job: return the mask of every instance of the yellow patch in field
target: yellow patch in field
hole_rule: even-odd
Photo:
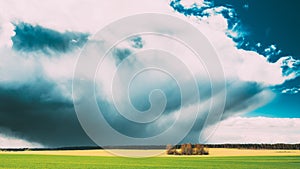
[[[124,152],[121,154],[134,154],[138,157],[138,154],[157,154],[158,157],[205,157],[228,156],[300,156],[300,150],[261,150],[241,149],[237,149],[217,148],[210,148],[209,151],[209,155],[184,155],[180,156],[176,155],[167,155],[165,150],[132,150],[124,149],[114,150],[110,152],[110,150],[65,150],[43,151],[21,151],[17,152],[16,150],[15,152],[9,151],[11,152],[5,151],[0,151],[0,154],[29,154],[52,155],[59,155],[82,156],[115,156],[112,152]]]

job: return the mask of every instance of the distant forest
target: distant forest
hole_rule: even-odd
[[[50,148],[0,148],[0,151],[34,151],[53,150],[85,150],[106,149],[166,149],[167,145],[150,145],[144,146],[138,145],[140,146],[135,146],[129,145],[131,146],[107,146],[103,147],[95,146],[86,146],[70,147]],[[298,144],[287,144],[280,143],[276,144],[203,144],[204,147],[209,148],[228,148],[247,149],[277,149],[296,150],[300,150],[300,143]],[[176,148],[180,148],[181,145],[175,145],[172,147]]]
[[[281,149],[296,150],[300,150],[300,144],[288,144],[278,143],[276,144],[207,144],[206,146],[209,148],[230,148],[247,149]]]

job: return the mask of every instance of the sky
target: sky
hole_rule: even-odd
[[[104,144],[119,145],[121,139],[114,139],[111,130],[126,136],[124,144],[166,144],[172,141],[199,143],[300,143],[300,50],[298,41],[300,37],[299,29],[300,23],[296,11],[300,7],[300,3],[290,0],[283,2],[278,0],[272,1],[244,0],[240,1],[226,0],[205,1],[201,0],[147,0],[142,2],[137,0],[113,1],[45,1],[41,4],[38,0],[18,1],[0,1],[0,148],[86,146],[98,144],[107,138]],[[111,27],[121,18],[144,13],[158,13],[179,18],[176,22],[166,21],[166,25],[150,24],[160,22],[147,17],[149,24],[135,26],[140,23],[131,22]],[[204,53],[214,48],[217,60],[205,60],[199,61],[193,52],[179,41],[169,36],[191,39],[209,41],[208,49],[204,47],[205,43],[193,46],[202,49]],[[114,45],[100,64],[93,60],[119,36],[118,32],[123,32],[131,29],[138,30],[147,29],[156,30],[158,34],[138,33],[126,38]],[[106,132],[104,123],[94,122],[99,116],[90,106],[89,97],[94,95],[98,108],[111,127]],[[93,66],[98,67],[93,77],[82,77],[80,73],[88,72]],[[161,116],[149,122],[146,118],[152,118],[151,113],[157,113]],[[91,122],[90,128],[84,125],[85,116]],[[185,23],[193,26],[197,31],[193,32]],[[221,74],[213,74],[219,70],[223,70]],[[155,140],[157,134],[163,138]],[[214,115],[218,108],[222,109]],[[159,68],[153,70],[153,65]],[[79,106],[88,103],[86,107]],[[202,35],[196,34],[198,30]],[[148,50],[159,49],[152,52]],[[86,80],[81,83],[82,78]]]

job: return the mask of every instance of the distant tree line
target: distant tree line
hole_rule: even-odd
[[[278,143],[276,144],[207,144],[205,145],[209,148],[229,148],[246,149],[279,149],[296,150],[300,150],[300,144],[290,144]]]
[[[103,147],[97,146],[84,146],[70,147],[50,148],[0,148],[0,151],[29,151],[27,150],[33,151],[54,150],[83,150],[104,149],[165,149],[166,145],[129,145],[127,146],[107,146]],[[296,150],[300,150],[300,144],[289,144],[279,143],[277,144],[198,144],[191,144],[192,148],[200,148],[199,145],[203,146],[203,148],[227,148],[248,149],[275,149]],[[190,152],[190,145],[184,144],[180,145],[177,145],[171,146],[172,148],[177,149],[185,153],[185,150],[189,149]],[[170,148],[170,145],[168,145],[167,146],[168,147]]]

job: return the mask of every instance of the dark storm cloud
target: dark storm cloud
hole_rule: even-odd
[[[122,116],[115,107],[115,103],[110,102],[100,97],[98,99],[99,108],[100,108],[109,124],[115,129],[120,132],[126,135],[133,137],[143,138],[147,137],[151,137],[159,134],[166,130],[168,126],[158,128],[155,123],[158,120],[154,120],[153,122],[144,124],[131,121]],[[163,116],[172,113],[177,110],[181,107],[181,95],[178,86],[170,82],[164,84],[159,86],[154,86],[150,84],[145,84],[145,82],[141,82],[144,88],[135,87],[133,92],[129,92],[129,98],[131,101],[132,106],[142,113],[143,111],[147,111],[151,107],[149,100],[149,94],[155,89],[161,89],[164,93],[167,101],[166,106],[162,115]],[[151,132],[147,132],[147,128],[151,128]],[[187,102],[189,100],[184,100]],[[152,105],[153,106],[157,105]]]
[[[142,43],[144,43],[141,37],[139,36],[135,36],[137,37],[133,37],[130,41],[132,42],[132,47],[135,48],[139,49],[143,48],[144,44]]]
[[[114,105],[114,103],[104,99],[99,96],[98,100],[98,104],[106,119],[111,126],[122,134],[133,137],[142,138],[158,135],[170,127],[173,123],[173,119],[167,119],[178,113],[179,109],[199,104],[205,104],[200,111],[200,114],[196,121],[195,125],[184,141],[189,142],[198,142],[199,136],[206,118],[206,114],[208,113],[209,105],[204,103],[219,94],[220,90],[224,90],[224,88],[218,87],[218,91],[214,90],[214,95],[212,94],[211,83],[208,77],[198,77],[197,84],[198,82],[198,90],[200,94],[200,103],[188,99],[183,100],[184,104],[182,104],[180,89],[172,80],[167,80],[153,76],[149,75],[131,82],[131,88],[129,88],[129,97],[125,96],[124,99],[130,98],[133,107],[140,111],[145,111],[150,108],[149,95],[153,89],[161,89],[164,93],[166,97],[167,103],[165,110],[160,118],[150,123],[142,124],[131,121],[123,117],[118,111]],[[263,91],[263,87],[254,82],[242,82],[234,80],[235,81],[228,81],[227,86],[228,90],[226,98],[224,114],[224,119],[232,115],[243,111],[257,105],[265,99],[265,98],[253,100],[253,98],[259,95]],[[189,85],[194,84],[193,79],[185,79],[182,87],[189,89]],[[195,119],[187,119],[181,122],[182,128],[188,123],[189,123]],[[221,100],[216,100],[212,106],[219,106],[216,104],[221,104]],[[221,86],[222,82],[214,81],[214,86]],[[196,93],[190,90],[188,95],[192,96]],[[211,126],[219,121],[212,121],[210,124]],[[126,86],[123,92],[126,92],[127,88]],[[188,118],[188,111],[185,111]],[[127,85],[122,83],[119,85]],[[115,58],[116,61],[119,58]],[[129,70],[132,67],[128,67]],[[122,61],[127,63],[125,60]]]
[[[132,51],[130,49],[126,48],[122,49],[123,48],[115,48],[113,51],[113,55],[115,59],[116,65],[118,65],[125,59],[132,54]]]
[[[248,100],[260,93],[264,89],[260,84],[253,82],[247,82],[243,83],[239,82],[234,83],[227,86],[228,90],[225,109],[225,113],[226,117],[226,112],[238,112],[244,110],[248,108],[248,106],[251,106],[252,104],[247,103]]]
[[[59,52],[67,52],[72,50],[78,47],[82,47],[87,40],[89,35],[86,33],[73,32],[67,31],[63,33],[51,29],[45,28],[39,25],[32,25],[28,23],[21,22],[17,23],[14,23],[15,29],[15,35],[11,38],[13,43],[13,49],[20,51],[30,52],[35,51],[41,51],[45,53],[50,53],[50,51]]]
[[[173,0],[170,2],[170,6],[175,10],[180,13],[184,14],[186,16],[198,16],[202,17],[204,16],[208,16],[208,13],[203,12],[210,7],[206,6],[199,6],[201,7],[196,6],[189,8],[190,7],[185,7],[181,4],[181,0]]]
[[[241,82],[237,81],[232,83],[228,83],[226,89],[227,90],[225,106],[224,111],[220,120],[223,120],[228,118],[235,114],[243,112],[244,110],[256,108],[260,103],[265,101],[264,98],[260,98],[260,94],[263,92],[264,88],[260,85],[254,82]],[[193,127],[186,137],[184,139],[182,142],[205,142],[205,136],[199,140],[199,138],[201,131],[205,129],[204,126],[205,121],[207,116],[207,114],[201,116],[200,117],[199,115]],[[217,124],[220,121],[211,121],[206,127]],[[217,106],[218,102],[213,105],[213,106]],[[205,112],[207,113],[208,110],[204,109]]]
[[[0,86],[0,128],[5,128],[14,133],[14,137],[18,137],[26,140],[40,143],[47,147],[77,146],[84,145],[93,145],[92,141],[88,138],[82,129],[78,121],[71,101],[67,99],[56,89],[58,87],[54,83],[41,79],[29,84],[25,84],[17,88],[11,88],[8,86]],[[0,131],[1,133],[9,136],[9,134],[5,131]]]
[[[123,134],[132,137],[143,138],[155,136],[163,132],[173,125],[174,119],[168,119],[170,115],[175,115],[180,108],[186,108],[193,105],[202,104],[209,99],[214,98],[211,93],[210,85],[203,86],[205,83],[198,89],[201,94],[201,103],[196,103],[191,101],[187,101],[182,105],[180,101],[181,97],[179,87],[170,87],[172,83],[167,83],[168,87],[159,88],[166,94],[167,105],[161,117],[152,122],[143,124],[134,122],[127,119],[120,114],[113,103],[101,98],[98,99],[99,106],[107,121],[114,129]],[[224,112],[222,118],[225,119],[235,114],[254,107],[263,102],[265,98],[257,98],[264,89],[261,85],[253,82],[233,82],[227,85],[227,92]],[[183,140],[183,142],[199,142],[199,135],[203,127],[208,112],[209,106],[207,105],[201,109],[192,129]],[[150,108],[149,98],[150,90],[147,89],[143,90],[134,88],[139,91],[139,95],[133,95],[132,105],[140,111],[144,111]],[[186,125],[186,123],[190,123],[194,119],[185,119],[188,121],[182,121],[180,125]],[[215,100],[213,106],[219,106],[216,104],[220,104],[220,100]],[[217,121],[213,121],[208,125],[213,125],[219,122]],[[164,124],[159,124],[164,121],[169,121]],[[181,133],[173,133],[176,134],[183,134]],[[220,90],[215,93],[218,94]],[[148,86],[145,83],[144,86]],[[180,128],[182,127],[178,126],[176,127]]]
[[[0,86],[0,129],[4,128],[13,133],[18,137],[50,147],[89,145],[93,144],[84,132],[81,127],[76,116],[71,99],[66,97],[63,92],[59,89],[60,81],[49,81],[41,78],[34,81],[26,82],[21,82],[16,88],[6,84]],[[199,104],[215,97],[211,92],[209,81],[203,80],[199,80],[198,87],[200,94],[201,103],[195,103],[194,100],[184,99],[185,104],[181,105],[181,96],[178,86],[168,82],[164,83],[160,86],[167,99],[167,103],[165,111],[161,118],[149,124],[139,124],[128,120],[119,113],[111,102],[107,100],[100,95],[98,101],[100,107],[106,119],[114,129],[128,136],[142,138],[156,135],[166,130],[173,122],[168,122],[170,117],[176,113],[179,108],[185,108],[189,106]],[[69,32],[61,33],[57,31],[45,28],[38,25],[34,26],[26,23],[19,23],[14,25],[16,34],[12,39],[14,49],[26,53],[37,52],[41,51],[45,53],[58,52],[67,52],[82,46],[87,41],[88,35],[83,33]],[[227,95],[223,119],[235,114],[256,106],[265,100],[258,97],[264,89],[261,85],[251,82],[245,82],[237,81],[227,83]],[[150,82],[160,83],[159,79],[147,77],[149,81],[141,80],[141,88],[133,88],[135,92],[130,99],[134,107],[141,111],[149,109],[150,105],[148,96],[153,87]],[[135,49],[143,48],[143,40],[139,37],[131,39],[132,45],[130,49],[124,48],[115,48],[112,52],[114,58],[114,62],[117,66],[132,54]],[[197,143],[201,131],[208,111],[209,105],[205,105],[195,124],[193,128],[184,141]],[[185,15],[204,16],[209,15],[203,11],[209,7],[198,7],[186,8],[181,5],[179,0],[173,0],[170,4],[175,10]],[[231,17],[228,10],[224,10],[222,15],[227,18]],[[183,126],[193,120],[188,118],[180,124]],[[237,21],[229,19],[229,29]],[[189,89],[189,84],[193,83],[191,78],[184,83]],[[67,90],[71,90],[71,82],[68,82]],[[217,100],[213,107],[221,103]],[[155,122],[163,122],[167,122],[159,125]],[[5,130],[0,132],[9,135]],[[212,121],[211,125],[217,123],[217,121]],[[213,83],[218,86],[218,81]],[[194,93],[190,91],[191,97]],[[216,94],[221,91],[216,91]]]

